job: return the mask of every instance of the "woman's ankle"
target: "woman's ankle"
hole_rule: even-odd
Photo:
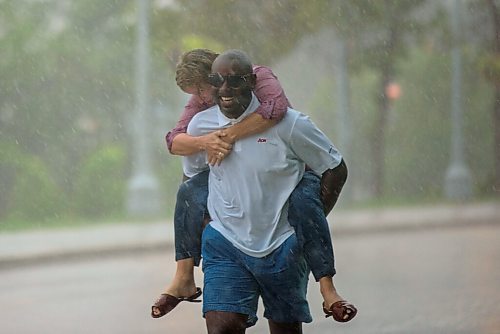
[[[321,295],[322,294],[335,292],[336,294],[336,289],[333,282],[333,277],[327,276],[326,277],[322,277],[319,281]]]

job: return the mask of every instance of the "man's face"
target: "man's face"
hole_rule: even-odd
[[[214,102],[218,104],[222,113],[229,118],[236,119],[244,112],[250,103],[252,97],[251,92],[253,87],[252,74],[250,73],[244,73],[234,65],[224,59],[219,59],[214,62],[212,69],[212,75],[209,81],[214,87]]]

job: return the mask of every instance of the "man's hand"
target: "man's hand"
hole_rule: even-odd
[[[341,191],[346,181],[348,173],[346,164],[343,159],[340,164],[333,169],[329,169],[324,172],[321,179],[321,189],[320,198],[323,204],[324,208],[325,216],[327,216],[333,208],[337,201]]]
[[[228,143],[222,139],[226,136],[222,130],[218,130],[213,132],[206,135],[202,136],[203,148],[207,154],[208,163],[211,165],[219,165],[226,156],[229,155],[232,149],[232,144]]]

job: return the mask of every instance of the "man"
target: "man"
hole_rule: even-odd
[[[264,316],[269,320],[270,333],[302,333],[302,323],[311,321],[306,295],[309,270],[292,228],[287,220],[288,198],[302,177],[306,164],[321,177],[321,197],[326,213],[330,211],[338,196],[338,172],[343,164],[341,155],[321,131],[304,115],[290,108],[282,121],[267,131],[240,140],[234,144],[232,153],[218,165],[210,165],[208,208],[212,221],[203,231],[202,248],[204,279],[204,291],[203,310],[209,333],[244,333],[247,327],[255,324],[258,296],[262,297],[265,308]],[[259,103],[252,92],[255,82],[251,62],[242,51],[230,50],[217,57],[213,64],[209,82],[215,87],[214,96],[217,105],[194,116],[188,127],[188,134],[198,136],[238,123],[258,108]],[[208,167],[205,153],[184,157],[184,171],[187,176],[199,174]],[[355,309],[346,308],[350,319],[355,313]],[[328,314],[333,310],[324,310]]]
[[[247,136],[263,132],[279,122],[286,114],[289,105],[288,100],[277,78],[269,67],[254,65],[253,69],[256,79],[253,91],[261,105],[252,113],[240,122],[229,127],[199,136],[191,136],[186,133],[188,124],[194,115],[214,105],[212,92],[213,88],[208,82],[212,64],[218,54],[208,49],[193,49],[182,55],[176,69],[176,81],[180,89],[192,95],[176,126],[166,137],[169,150],[172,154],[187,155],[205,151],[209,164],[218,164],[229,154],[234,142]],[[331,210],[334,200],[326,208],[320,200],[320,177],[308,169],[289,198],[288,221],[293,227],[306,259],[307,264],[319,286],[326,314],[331,314],[336,321],[346,322],[354,317],[355,307],[347,302],[338,294],[333,282],[333,277],[336,273],[332,243],[326,214]],[[194,267],[199,265],[201,257],[201,237],[203,229],[203,221],[207,214],[208,180],[208,166],[206,171],[190,176],[189,180],[181,184],[178,191],[174,221],[176,260],[177,268],[173,279],[151,308],[151,317],[159,318],[169,313],[182,301],[199,302],[198,298],[201,294],[201,288],[196,286],[194,276]],[[338,196],[347,176],[347,168],[343,162],[336,169],[336,196],[329,199],[334,199]]]

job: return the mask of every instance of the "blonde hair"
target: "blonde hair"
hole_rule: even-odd
[[[207,49],[194,49],[184,53],[180,58],[180,60],[176,67],[176,82],[180,89],[184,89],[191,86],[198,86],[201,84],[206,82],[208,76],[211,72],[212,63],[219,54]]]

